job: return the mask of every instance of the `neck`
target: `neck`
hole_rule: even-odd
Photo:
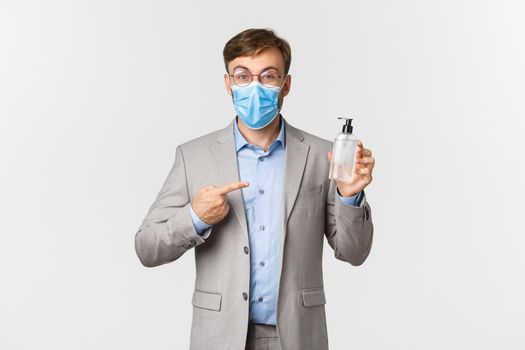
[[[255,130],[249,128],[237,117],[237,121],[238,127],[240,132],[247,141],[251,144],[256,145],[266,151],[268,150],[270,146],[273,142],[278,136],[280,131],[281,123],[282,116],[279,114],[272,122],[265,127],[260,129]]]

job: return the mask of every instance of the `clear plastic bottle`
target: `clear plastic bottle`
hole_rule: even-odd
[[[338,133],[335,138],[333,143],[332,156],[330,167],[329,178],[332,179],[344,181],[350,181],[353,175],[355,163],[355,160],[358,138],[353,134],[352,118],[337,117],[340,119],[346,119],[346,122],[342,129],[342,132]]]

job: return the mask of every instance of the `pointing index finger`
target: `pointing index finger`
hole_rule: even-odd
[[[244,182],[236,182],[225,185],[221,187],[217,188],[217,190],[219,194],[226,194],[232,191],[243,188],[249,186],[249,184],[250,183],[242,181]]]

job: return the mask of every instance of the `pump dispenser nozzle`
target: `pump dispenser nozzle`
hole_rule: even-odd
[[[338,119],[345,119],[346,121],[345,125],[343,125],[342,132],[351,134],[353,132],[353,128],[351,124],[353,119],[353,118],[338,117]]]

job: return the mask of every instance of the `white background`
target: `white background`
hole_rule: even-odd
[[[330,140],[342,127],[337,115],[355,116],[355,130],[377,159],[374,180],[367,191],[375,227],[374,247],[366,263],[357,268],[336,259],[325,240],[324,269],[330,349],[525,349],[524,159],[525,105],[525,5],[519,1],[324,1],[317,6],[300,1],[229,2],[125,1],[0,1],[0,210],[2,223],[0,249],[0,349],[188,349],[194,279],[194,254],[190,251],[174,263],[151,269],[143,267],[134,253],[133,236],[173,164],[176,145],[228,125],[235,113],[223,85],[222,49],[228,38],[249,27],[269,27],[288,40],[292,47],[292,89],[281,112],[292,125]]]

